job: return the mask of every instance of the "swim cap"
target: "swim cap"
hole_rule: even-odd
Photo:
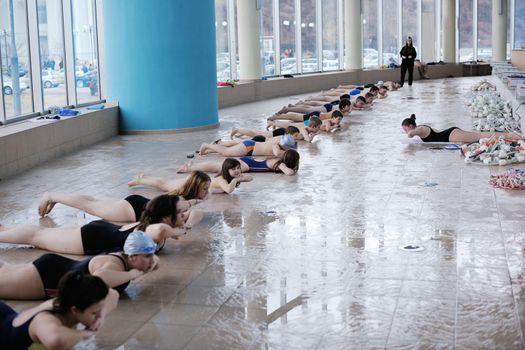
[[[293,148],[293,149],[297,148],[297,144],[295,140],[292,135],[286,134],[282,136],[279,143],[283,148]]]
[[[123,250],[125,254],[130,255],[146,254],[150,254],[155,252],[157,248],[157,244],[152,240],[152,238],[142,231],[134,231],[128,236],[125,242]]]
[[[359,89],[354,89],[350,91],[350,95],[352,96],[357,95],[361,93],[361,90]]]

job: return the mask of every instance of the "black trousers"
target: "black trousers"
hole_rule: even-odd
[[[405,77],[407,71],[408,69],[408,85],[412,85],[413,78],[414,62],[415,61],[407,60],[402,60],[401,69],[401,78],[400,83],[402,87],[404,85]]]

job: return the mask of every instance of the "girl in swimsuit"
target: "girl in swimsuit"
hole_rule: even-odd
[[[416,136],[420,137],[423,142],[466,142],[464,143],[476,142],[483,138],[489,138],[493,136],[505,138],[507,139],[518,140],[522,138],[521,136],[515,133],[489,132],[472,132],[464,131],[455,126],[442,131],[437,132],[429,126],[425,125],[417,125],[415,114],[412,114],[410,118],[407,118],[402,121],[402,128],[409,138]]]
[[[38,248],[60,253],[82,255],[94,255],[109,252],[122,251],[125,242],[131,232],[138,230],[146,232],[161,249],[168,238],[178,239],[182,234],[186,234],[193,224],[199,221],[202,217],[202,213],[194,211],[188,214],[181,212],[177,205],[179,200],[179,196],[169,195],[160,195],[149,201],[146,205],[139,221],[131,224],[120,226],[101,220],[97,220],[81,226],[46,228],[33,225],[26,225],[10,228],[0,227],[0,242],[16,244],[29,244]]]
[[[96,276],[86,275],[79,271],[71,271],[60,280],[58,288],[58,295],[56,299],[47,301],[33,308],[24,311],[19,314],[6,304],[0,302],[0,337],[3,349],[16,350],[28,349],[34,342],[40,344],[47,349],[69,349],[82,340],[92,337],[102,327],[106,315],[118,305],[118,293],[107,286],[102,279]],[[78,324],[84,325],[86,329],[77,329]]]
[[[239,161],[240,165],[240,170],[243,172],[281,172],[286,175],[290,176],[295,174],[299,167],[299,162],[300,158],[299,153],[295,150],[291,149],[284,152],[282,158],[271,158],[261,161],[257,161],[252,157],[246,156],[240,157]],[[208,162],[196,163],[188,162],[179,169],[178,172],[183,173],[198,170],[214,173],[219,172],[222,166],[220,162]]]
[[[104,254],[78,261],[54,254],[44,254],[31,263],[21,264],[4,264],[0,262],[0,299],[32,300],[48,298],[52,298],[56,296],[59,281],[68,271],[79,270],[86,274],[100,277],[109,287],[121,292],[127,287],[130,281],[139,277],[148,272],[158,268],[158,258],[154,253],[156,249],[156,245],[150,237],[141,231],[135,231],[129,235],[125,242],[123,252],[112,254]]]
[[[213,167],[213,170],[209,171],[209,167],[195,167],[195,169],[191,168],[190,163],[180,168],[177,172],[182,173],[193,171],[201,172],[205,171],[219,173],[216,177],[213,178],[211,182],[209,192],[214,194],[227,193],[232,193],[235,188],[238,187],[241,182],[249,182],[253,180],[252,176],[242,175],[242,164],[237,159],[231,158],[226,158],[222,163],[216,163],[218,167]],[[152,182],[150,177],[143,176],[140,180],[142,184],[146,184],[158,188],[168,188],[171,180],[157,177]]]
[[[94,197],[85,195],[68,195],[57,193],[52,193],[46,192],[42,197],[38,209],[39,215],[43,217],[51,212],[55,205],[58,203],[81,210],[87,213],[112,222],[137,222],[140,218],[143,210],[149,199],[140,195],[131,195],[123,199],[98,199]],[[181,185],[181,180],[172,180],[168,182],[163,181],[159,184],[155,177],[148,177],[146,181],[141,174],[130,181],[127,186],[148,185],[159,188],[163,191],[171,194],[180,196],[183,200],[179,201],[178,208],[185,212],[192,206],[200,202],[206,198],[211,181],[209,176],[205,173],[197,171],[189,175]]]

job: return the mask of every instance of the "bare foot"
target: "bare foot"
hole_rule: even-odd
[[[56,203],[51,200],[51,195],[47,192],[45,193],[44,193],[40,201],[38,208],[38,212],[41,218],[42,217],[43,217],[51,212]]]
[[[294,105],[290,103],[289,105],[288,103],[288,107],[293,107]]]
[[[138,186],[142,184],[142,180],[144,176],[143,174],[138,174],[140,175],[134,176],[134,178],[129,182],[128,183],[128,187]]]
[[[230,137],[233,141],[233,139],[237,134],[237,128],[232,128],[230,135]]]
[[[269,129],[274,127],[274,125],[273,121],[269,120],[267,122],[266,130],[271,130]]]
[[[283,106],[276,114],[283,114],[287,112],[287,106]]]
[[[202,156],[206,155],[207,145],[206,143],[203,143],[200,148],[199,150],[199,154]]]
[[[189,172],[193,163],[192,161],[189,161],[183,165],[178,169],[177,169],[176,173],[185,173]]]

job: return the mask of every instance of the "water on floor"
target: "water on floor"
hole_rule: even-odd
[[[80,345],[84,349],[391,349],[479,349],[484,348],[523,349],[522,320],[525,315],[525,280],[523,276],[525,216],[522,193],[491,189],[487,181],[490,175],[506,168],[466,165],[458,151],[444,149],[407,138],[400,126],[401,120],[415,112],[418,121],[441,129],[455,125],[470,131],[472,123],[462,97],[479,78],[457,78],[444,80],[419,81],[376,102],[372,111],[354,112],[344,120],[343,132],[319,135],[312,144],[300,144],[301,166],[297,176],[256,174],[254,182],[242,184],[232,195],[214,195],[200,206],[207,216],[188,238],[168,243],[162,252],[160,269],[131,284],[115,312],[109,315],[104,329],[95,338]],[[121,136],[38,167],[33,170],[0,183],[0,220],[1,224],[39,223],[36,206],[44,190],[121,198],[129,194],[126,182],[139,173],[168,177],[182,177],[174,172],[186,159],[186,154],[198,149],[201,142],[228,136],[233,125],[263,130],[266,117],[284,105],[296,102],[302,95],[264,101],[220,110],[221,129],[165,136]],[[43,226],[81,224],[95,218],[58,204]],[[42,252],[35,249],[13,249],[0,251],[2,261],[27,263]],[[17,311],[35,304],[31,302],[9,302]],[[130,192],[153,195],[159,192],[137,187]],[[407,245],[424,247],[413,251],[399,249]]]

